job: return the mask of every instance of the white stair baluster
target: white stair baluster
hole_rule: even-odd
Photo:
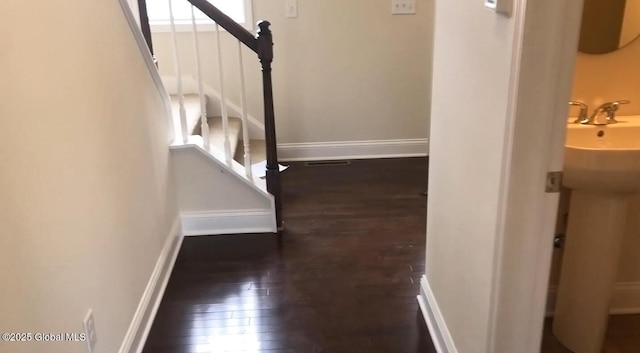
[[[242,51],[242,43],[238,40],[238,47],[239,69],[241,96],[241,113],[243,140],[244,161],[246,176],[252,181],[252,169],[249,130],[247,114],[247,103],[243,62]]]
[[[179,103],[179,107],[180,123],[183,143],[187,144],[189,137],[189,133],[187,124],[186,113],[184,103],[184,94],[183,90],[180,63],[180,59],[176,34],[176,30],[172,4],[172,0],[168,0],[169,6],[169,11],[174,53],[174,61],[175,73],[177,77],[177,90]]]
[[[230,146],[228,126],[228,117],[225,94],[224,85],[224,74],[221,49],[220,30],[219,26],[216,22],[216,40],[217,44],[218,64],[218,71],[220,87],[220,102],[222,118],[222,123],[224,139],[224,150],[226,163],[230,165],[232,160],[232,152]]]
[[[201,132],[203,140],[203,146],[205,150],[210,151],[210,145],[209,136],[210,134],[206,109],[206,101],[203,86],[203,81],[201,69],[200,52],[195,12],[194,6],[192,4],[191,9],[192,21],[194,40],[194,46],[196,61],[196,73],[198,81],[198,89],[200,101],[200,106],[201,114],[200,118],[201,126]]]

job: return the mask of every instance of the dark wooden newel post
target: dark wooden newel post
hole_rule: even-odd
[[[272,33],[269,27],[270,23],[267,21],[262,21],[257,24],[259,28],[257,40],[258,46],[258,56],[262,66],[264,107],[264,115],[266,154],[267,159],[266,168],[267,191],[275,197],[276,216],[276,220],[278,231],[283,230],[281,192],[281,187],[279,169],[277,155],[277,146],[275,124],[272,81],[272,76],[273,46]]]

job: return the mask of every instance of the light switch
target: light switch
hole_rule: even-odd
[[[416,12],[416,4],[415,0],[392,0],[392,8],[391,10],[392,14],[396,15],[400,15],[415,14]]]
[[[297,18],[298,16],[298,4],[297,0],[286,0],[285,3],[286,8],[285,9],[285,17],[288,18]]]
[[[506,16],[510,16],[512,7],[512,0],[484,0],[485,7],[489,8],[490,9]]]

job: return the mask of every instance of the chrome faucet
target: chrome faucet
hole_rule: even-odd
[[[581,109],[578,118],[573,122],[576,123],[594,125],[604,125],[616,123],[615,115],[621,104],[627,104],[631,102],[627,100],[621,100],[617,101],[609,102],[601,104],[598,108],[597,107],[589,118],[588,116],[588,109],[587,105],[581,102],[573,101],[568,102],[570,105],[579,106]]]
[[[627,104],[631,102],[627,100],[619,100],[621,101],[616,101],[604,103],[597,108],[589,119],[589,124],[598,125],[604,125],[608,124],[617,123],[617,120],[615,119],[615,115],[621,104]]]
[[[585,124],[589,121],[588,114],[588,107],[585,103],[577,101],[568,101],[569,105],[578,106],[580,107],[580,111],[578,117],[573,123],[580,123]]]

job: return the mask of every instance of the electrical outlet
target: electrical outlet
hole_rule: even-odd
[[[415,0],[392,0],[392,8],[391,10],[392,14],[396,15],[400,15],[415,14],[416,12],[416,4]]]
[[[286,8],[285,9],[285,17],[288,18],[297,18],[298,16],[298,1],[296,0],[286,0],[285,3]]]
[[[97,335],[95,327],[95,323],[92,310],[90,308],[83,322],[86,339],[87,344],[89,353],[92,353],[95,347],[97,340]]]

